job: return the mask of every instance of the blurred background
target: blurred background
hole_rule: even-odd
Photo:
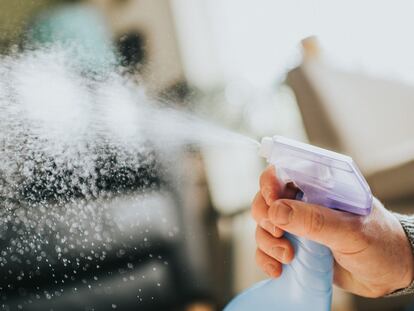
[[[0,53],[6,55],[23,51],[29,47],[56,42],[77,42],[76,56],[87,70],[98,71],[115,62],[122,68],[123,74],[145,88],[149,94],[168,103],[191,111],[225,127],[258,139],[263,136],[282,135],[348,154],[356,160],[375,194],[390,209],[405,213],[414,213],[414,63],[413,18],[414,4],[410,1],[339,1],[317,0],[312,1],[248,0],[81,0],[1,0],[0,5]],[[205,147],[197,150],[180,150],[180,163],[171,175],[182,181],[177,187],[156,193],[151,199],[150,210],[176,220],[175,228],[182,234],[176,241],[166,238],[156,230],[161,224],[153,224],[150,235],[161,238],[134,257],[134,265],[137,275],[144,275],[160,262],[158,252],[169,265],[162,265],[154,279],[139,282],[108,271],[118,271],[123,262],[112,260],[103,274],[102,282],[115,289],[110,292],[91,291],[81,285],[76,293],[35,298],[12,287],[2,299],[3,308],[33,310],[194,310],[198,311],[219,310],[237,293],[265,277],[254,264],[254,224],[249,216],[249,205],[258,187],[258,177],[265,165],[252,150]],[[334,311],[369,310],[414,310],[414,299],[409,296],[390,299],[366,299],[349,295],[335,288],[333,307]],[[53,285],[46,282],[31,285],[41,291],[46,288],[53,293]],[[121,202],[113,201],[114,206],[121,204],[125,209],[115,209],[119,213],[128,208],[128,198]]]

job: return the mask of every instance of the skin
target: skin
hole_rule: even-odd
[[[345,290],[358,295],[368,297],[380,297],[410,285],[414,277],[414,261],[410,243],[398,219],[381,204],[378,200],[374,200],[372,211],[369,216],[358,216],[299,201],[293,200],[296,190],[291,187],[283,187],[277,180],[274,166],[269,166],[262,174],[260,178],[260,190],[255,197],[252,204],[252,215],[257,224],[256,233],[257,250],[256,255],[256,263],[270,276],[276,278],[282,274],[282,264],[287,264],[291,262],[294,256],[294,250],[289,241],[283,237],[285,231],[320,243],[330,248],[334,258],[334,283]]]

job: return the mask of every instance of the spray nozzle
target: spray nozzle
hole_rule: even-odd
[[[263,137],[259,148],[259,155],[265,158],[269,158],[271,154],[273,146],[273,142],[271,137]]]

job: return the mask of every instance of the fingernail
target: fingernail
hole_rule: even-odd
[[[285,248],[281,247],[273,247],[271,250],[272,256],[276,259],[280,261],[284,262],[285,256]]]
[[[267,264],[266,264],[264,268],[266,273],[270,276],[273,276],[274,277],[278,275],[278,271],[276,266],[273,264],[269,263]]]
[[[276,233],[276,226],[273,225],[271,221],[267,219],[263,219],[260,223],[260,227],[262,228],[273,235]]]
[[[270,218],[274,224],[281,225],[288,225],[291,220],[293,211],[291,207],[283,202],[277,202],[277,203],[271,206],[268,213],[269,213]]]

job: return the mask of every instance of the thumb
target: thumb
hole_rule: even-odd
[[[329,247],[330,248],[336,250],[345,246],[346,242],[351,240],[355,233],[361,231],[361,217],[342,212],[321,206],[307,203],[300,201],[283,199],[273,202],[268,211],[268,218],[274,225],[288,232],[301,237],[309,239]]]

